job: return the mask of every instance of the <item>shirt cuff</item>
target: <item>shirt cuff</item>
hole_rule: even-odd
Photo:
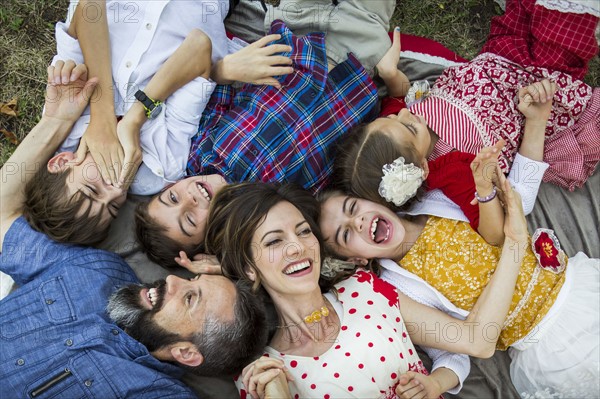
[[[544,162],[532,160],[518,153],[517,153],[513,162],[511,169],[507,178],[521,196],[523,204],[523,208],[525,215],[532,212],[543,176],[550,165]]]
[[[454,395],[459,393],[463,386],[464,381],[468,376],[470,372],[470,360],[467,355],[457,354],[430,348],[422,347],[422,349],[426,351],[433,361],[432,372],[439,368],[444,367],[450,369],[456,374],[459,381],[457,385],[451,389],[447,390],[446,392]],[[432,352],[441,352],[436,355]]]

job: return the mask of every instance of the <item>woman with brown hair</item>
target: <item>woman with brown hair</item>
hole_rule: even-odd
[[[446,368],[440,368],[427,378],[412,343],[483,357],[492,356],[495,348],[495,339],[484,335],[483,327],[491,324],[500,325],[505,318],[523,253],[527,240],[526,226],[517,195],[512,195],[509,184],[507,200],[509,216],[505,225],[506,246],[496,272],[476,308],[466,320],[455,319],[437,310],[417,303],[377,277],[374,273],[361,269],[335,273],[324,259],[323,247],[316,219],[319,207],[308,193],[291,187],[254,183],[231,185],[223,190],[214,198],[209,218],[206,241],[207,248],[220,260],[225,276],[252,281],[256,289],[268,294],[277,312],[277,326],[263,357],[246,369],[242,377],[237,382],[239,387],[255,396],[263,396],[265,383],[275,378],[288,385],[293,397],[384,397],[396,395],[404,397],[436,397],[458,383],[457,376]],[[442,336],[423,333],[440,324],[451,324],[460,330],[460,339],[449,342]],[[418,328],[407,329],[405,323]]]

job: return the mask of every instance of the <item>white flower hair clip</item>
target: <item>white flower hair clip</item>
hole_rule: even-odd
[[[421,80],[414,82],[408,91],[405,97],[405,103],[410,110],[410,107],[425,100],[429,96],[430,92],[430,83],[426,80]]]
[[[383,175],[379,187],[378,192],[387,202],[391,202],[399,207],[406,203],[411,198],[415,195],[418,189],[422,184],[424,180],[424,173],[423,169],[410,163],[406,165],[404,157],[399,157],[393,163],[384,165],[382,169]]]

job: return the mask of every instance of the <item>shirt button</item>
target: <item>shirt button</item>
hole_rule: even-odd
[[[114,336],[115,334],[115,336],[119,334],[119,331],[115,329],[112,329],[111,331]]]
[[[19,366],[21,366],[25,364],[25,363],[24,359],[21,358],[17,360],[16,364]]]
[[[130,68],[132,64],[130,61],[127,61],[125,65],[127,67],[125,68]]]
[[[151,23],[147,23],[146,25],[146,29],[149,30],[153,29],[152,28],[152,24]]]
[[[253,155],[257,155],[257,150],[253,150],[251,151]]]
[[[54,300],[52,299],[46,299],[46,304],[50,305],[54,303]]]
[[[161,169],[157,169],[156,172],[157,175],[161,177],[163,176],[163,170]]]
[[[90,387],[93,383],[93,381],[91,380],[86,380],[84,383],[84,384],[86,387]]]
[[[72,339],[68,339],[65,341],[65,345],[68,346],[72,346],[73,344],[73,343]]]
[[[311,98],[315,98],[317,94],[316,92],[312,91],[311,93],[310,91],[310,96]]]

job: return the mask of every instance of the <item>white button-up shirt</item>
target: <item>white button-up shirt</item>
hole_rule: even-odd
[[[228,54],[242,48],[238,41],[232,42],[226,36],[223,20],[227,14],[229,5],[228,0],[192,1],[173,0],[169,1],[151,0],[130,2],[109,0],[106,7],[110,41],[115,111],[116,115],[124,115],[135,101],[134,92],[144,88],[160,67],[178,47],[192,29],[197,28],[209,36],[212,42],[212,63],[216,62]],[[130,189],[135,194],[149,195],[157,192],[167,184],[184,177],[191,137],[196,133],[202,112],[215,86],[214,82],[198,77],[175,92],[164,102],[163,111],[156,118],[145,122],[140,133],[140,140],[143,153],[143,162]],[[77,63],[84,63],[83,55],[78,41],[70,36],[67,32],[77,1],[72,0],[66,22],[56,24],[57,54],[52,61],[73,59]],[[90,111],[88,107],[59,151],[75,151],[90,119]],[[98,10],[90,10],[86,14],[90,19],[97,15]]]

